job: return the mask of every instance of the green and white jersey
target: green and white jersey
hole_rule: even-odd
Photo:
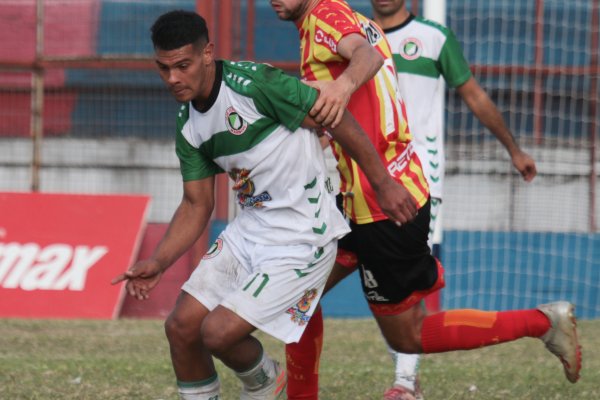
[[[398,74],[400,93],[406,105],[409,126],[414,138],[414,144],[429,184],[432,197],[442,198],[443,180],[445,163],[444,152],[444,113],[443,100],[444,80],[451,87],[456,87],[465,83],[472,76],[469,66],[463,55],[460,45],[450,29],[431,21],[412,15],[402,25],[384,30],[391,47]]]
[[[333,197],[327,193],[325,166],[322,150],[317,135],[299,126],[316,100],[317,92],[299,81],[268,65],[249,62],[218,61],[214,86],[204,109],[198,110],[190,103],[183,105],[178,113],[176,148],[184,181],[198,180],[226,171],[233,181],[233,187],[242,210],[223,232],[234,242],[237,235],[256,243],[269,245],[294,244],[308,244],[321,246],[347,233],[349,229],[341,214],[337,209]]]

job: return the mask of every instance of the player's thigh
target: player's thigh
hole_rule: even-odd
[[[236,257],[227,241],[219,237],[212,246],[188,279],[181,288],[192,297],[202,304],[209,310],[213,310],[227,297],[237,290],[247,278],[249,273],[242,265]]]
[[[252,333],[256,328],[250,323],[230,309],[222,306],[218,306],[209,313],[203,321],[201,333],[202,340],[205,346],[217,353],[222,353],[228,350],[234,345]]]
[[[436,261],[431,255],[427,242],[429,226],[428,206],[421,208],[415,220],[399,227],[389,220],[384,220],[362,225],[352,224],[352,234],[354,235],[355,251],[358,257],[361,281],[367,299],[371,305],[398,304],[409,298],[413,298],[416,292],[422,292],[427,291],[434,287],[438,278],[438,270]]]
[[[236,291],[222,301],[222,305],[234,312],[253,326],[287,343],[299,340],[320,299],[335,258],[337,246],[334,240],[322,247],[306,245],[276,246],[257,246],[252,263],[253,271]]]
[[[352,267],[348,267],[336,262],[334,265],[325,285],[324,293],[326,293],[331,289],[338,283],[347,277],[356,270],[356,266]]]

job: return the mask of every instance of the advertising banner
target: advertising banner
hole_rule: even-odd
[[[144,230],[146,214],[150,200],[148,196],[118,195],[95,195],[28,193],[0,193],[0,317],[37,318],[86,318],[109,319],[117,317],[123,294],[123,285],[112,286],[110,282],[113,277],[124,271],[134,262]]]

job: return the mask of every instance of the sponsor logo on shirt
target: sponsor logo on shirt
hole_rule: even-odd
[[[315,42],[319,44],[322,44],[328,47],[333,53],[337,53],[337,43],[335,39],[330,35],[319,28],[317,28],[315,34]]]
[[[232,134],[236,135],[240,135],[244,133],[248,127],[248,123],[239,114],[233,107],[229,107],[226,111],[226,124],[228,129]]]
[[[239,169],[235,168],[229,172],[229,176],[234,180],[233,190],[237,191],[238,202],[243,207],[251,207],[260,208],[264,207],[263,202],[272,200],[272,198],[268,192],[264,192],[258,195],[254,196],[255,188],[254,182],[249,177],[251,171],[246,169]]]
[[[413,60],[417,58],[421,55],[422,49],[422,44],[420,40],[416,38],[410,37],[403,40],[400,46],[400,54],[404,59],[409,60]]]
[[[411,142],[403,152],[399,154],[387,164],[387,169],[390,175],[398,179],[405,170],[409,164],[409,162],[412,157],[414,153],[414,150]]]

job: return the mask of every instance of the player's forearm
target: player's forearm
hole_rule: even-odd
[[[336,79],[342,81],[350,88],[352,93],[365,83],[374,77],[375,75],[383,65],[383,57],[371,46],[367,44],[355,49],[349,57],[349,65],[341,75]]]
[[[489,97],[486,97],[477,111],[473,110],[474,113],[484,126],[491,131],[497,139],[506,149],[511,156],[521,150],[507,126],[501,114]]]
[[[155,250],[151,258],[157,261],[161,267],[162,272],[166,270],[190,248],[199,238],[207,226],[212,210],[212,206],[200,205],[194,205],[184,199],[175,212],[170,223],[166,233]]]
[[[332,136],[350,157],[355,160],[365,174],[372,187],[377,190],[384,184],[392,179],[385,168],[374,147],[367,136],[351,114],[346,110],[339,126],[329,131]]]
[[[500,112],[484,90],[479,85],[473,77],[466,83],[457,89],[462,98],[473,113],[487,129],[491,131],[498,140],[507,150],[511,156],[520,151],[519,147],[507,126],[503,117]]]

